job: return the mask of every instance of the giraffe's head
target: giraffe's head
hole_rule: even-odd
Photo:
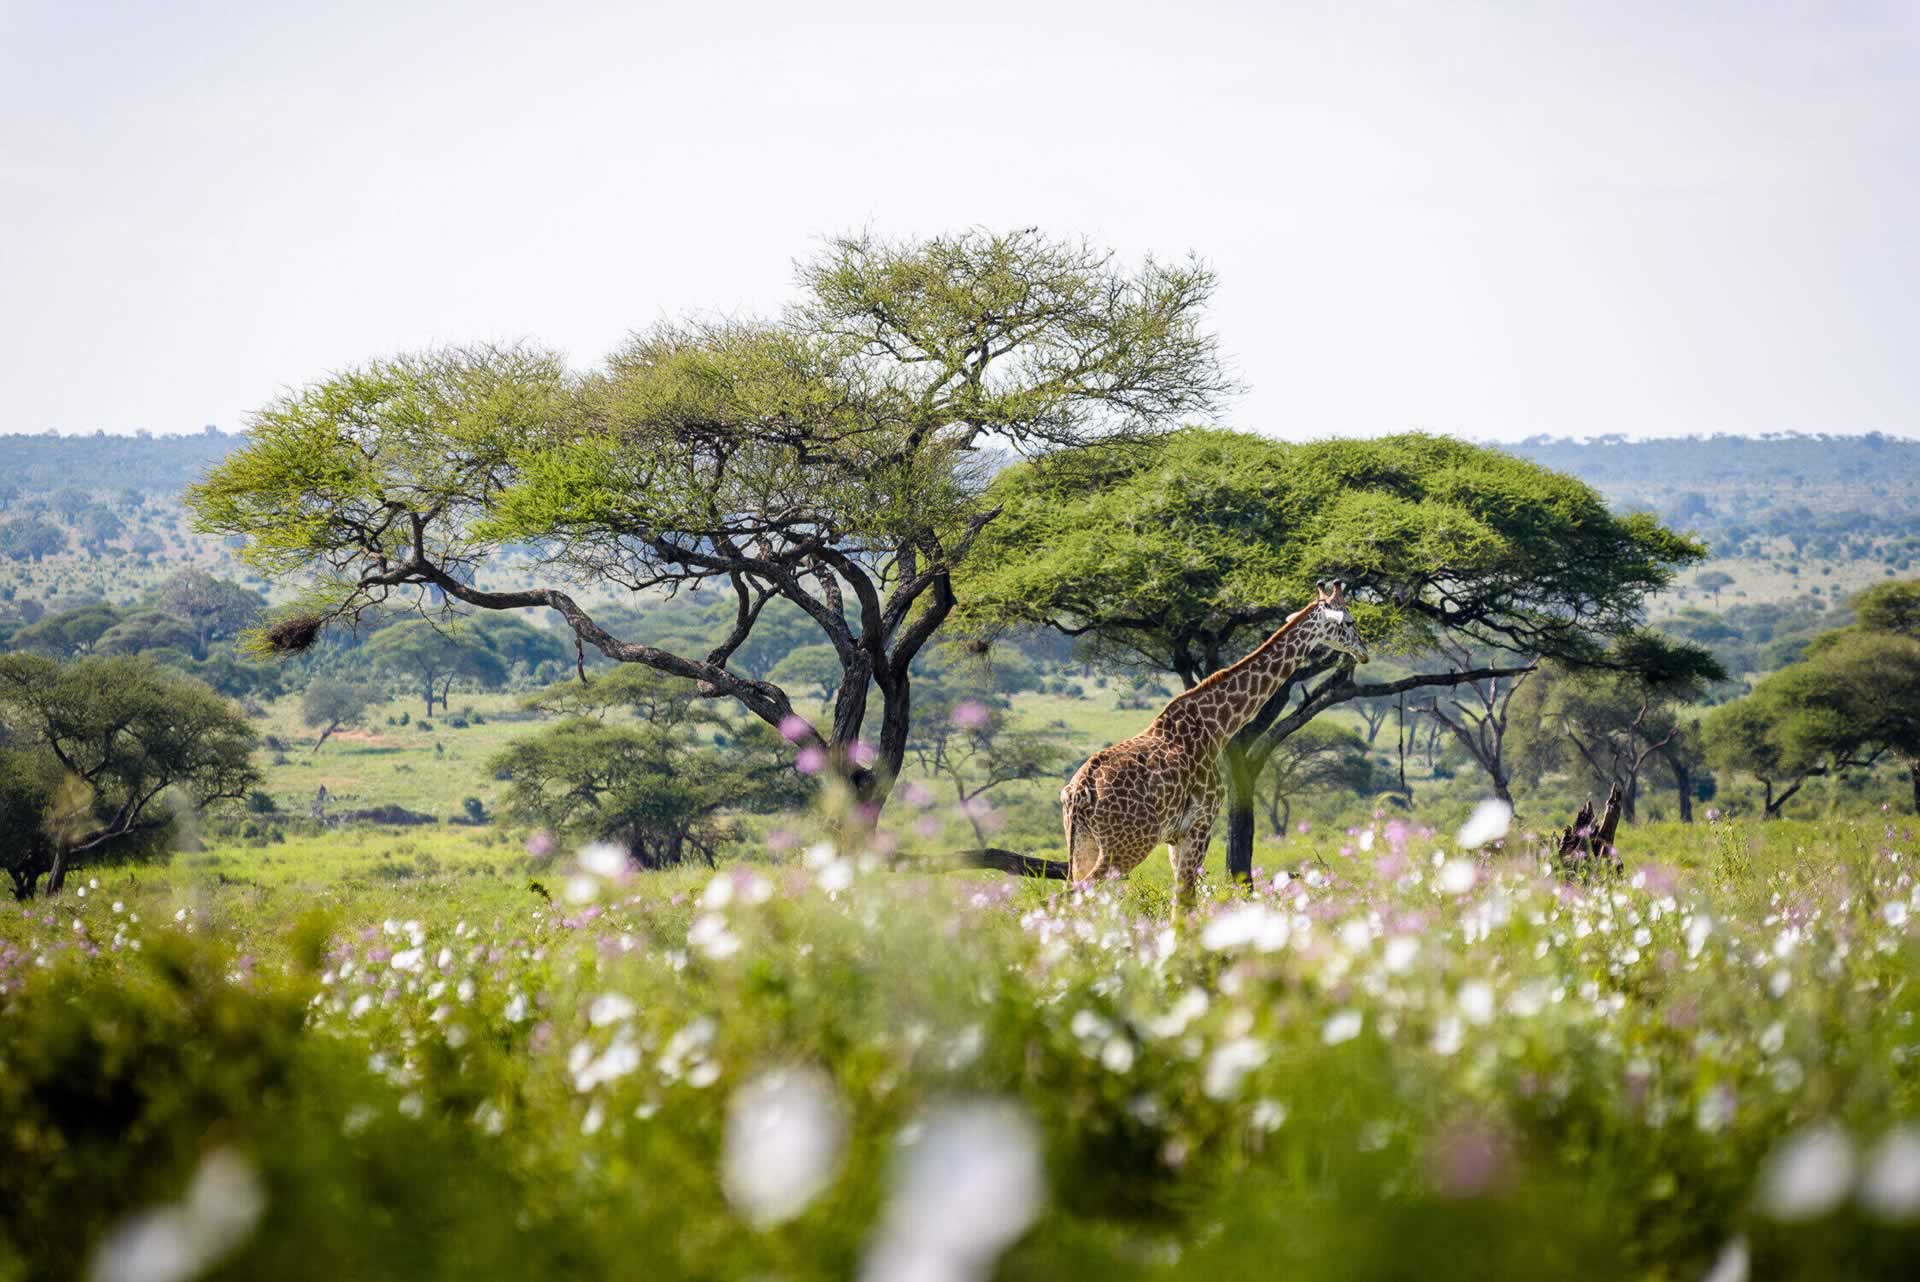
[[[1351,657],[1360,665],[1369,661],[1368,651],[1358,632],[1352,613],[1344,595],[1344,584],[1337,581],[1319,583],[1319,594],[1308,622],[1311,630],[1307,638],[1311,644],[1328,648]]]

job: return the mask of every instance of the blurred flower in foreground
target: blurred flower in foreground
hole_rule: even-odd
[[[790,742],[797,744],[809,738],[813,733],[811,725],[803,718],[795,714],[789,714],[780,721],[778,729],[780,734]]]
[[[1920,1217],[1920,1127],[1910,1124],[1893,1129],[1881,1140],[1867,1160],[1859,1194],[1860,1203],[1874,1215],[1889,1221],[1910,1221]]]
[[[1444,1196],[1458,1198],[1481,1196],[1499,1183],[1507,1167],[1506,1148],[1499,1134],[1484,1125],[1473,1123],[1452,1126],[1435,1139],[1426,1155],[1429,1176]]]
[[[809,745],[798,752],[794,760],[794,767],[800,773],[808,775],[817,774],[826,765],[826,753],[816,745]]]
[[[265,1206],[265,1195],[255,1172],[247,1160],[228,1149],[217,1149],[202,1159],[183,1200],[136,1215],[113,1229],[94,1253],[89,1273],[90,1282],[179,1282],[201,1274],[240,1245],[254,1228]]]
[[[1798,1132],[1775,1149],[1762,1172],[1758,1200],[1761,1211],[1776,1220],[1795,1221],[1818,1218],[1834,1210],[1845,1198],[1852,1184],[1855,1163],[1852,1144],[1844,1132],[1829,1122]]]
[[[832,1180],[844,1148],[847,1124],[831,1083],[819,1070],[791,1067],[763,1074],[739,1089],[730,1102],[724,1148],[722,1178],[727,1197],[750,1223],[763,1230],[795,1218]]]
[[[1701,1282],[1748,1282],[1750,1270],[1750,1256],[1745,1237],[1736,1237],[1725,1246],[1712,1267]]]
[[[1497,799],[1488,799],[1479,804],[1457,834],[1457,844],[1464,849],[1477,849],[1500,840],[1506,836],[1510,827],[1513,813],[1510,805]]]
[[[861,1275],[865,1282],[962,1282],[989,1277],[995,1259],[1030,1226],[1041,1208],[1044,1180],[1037,1134],[1024,1111],[1009,1103],[982,1100],[946,1105],[927,1120],[917,1141],[904,1154],[878,1240],[870,1247]]]
[[[990,714],[985,704],[974,700],[964,700],[954,706],[950,715],[951,722],[957,726],[970,729],[984,726],[988,723]]]

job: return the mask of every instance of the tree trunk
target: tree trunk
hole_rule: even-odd
[[[1912,789],[1915,814],[1920,814],[1920,758],[1910,759],[1908,764]]]
[[[49,897],[57,896],[63,891],[67,869],[64,851],[57,849],[53,854],[46,891]]]
[[[1669,764],[1674,774],[1678,801],[1680,822],[1689,824],[1693,822],[1693,782],[1691,774],[1684,761],[1677,753],[1668,758]]]
[[[1805,775],[1795,781],[1776,796],[1773,791],[1773,781],[1764,781],[1765,793],[1763,819],[1780,819],[1780,812],[1785,803],[1804,786]]]
[[[1264,763],[1264,757],[1257,763],[1251,760],[1247,749],[1235,740],[1230,740],[1223,755],[1228,785],[1226,845],[1226,865],[1229,878],[1251,885],[1253,849],[1255,834],[1255,795],[1260,768]]]
[[[1397,710],[1397,745],[1399,789],[1403,796],[1411,797],[1406,780],[1405,696],[1403,691],[1399,696]]]
[[[1286,828],[1286,821],[1281,812],[1281,806],[1284,799],[1277,789],[1272,793],[1267,795],[1262,802],[1267,814],[1272,832],[1276,836],[1283,836]]]

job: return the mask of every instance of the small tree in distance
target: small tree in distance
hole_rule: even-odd
[[[238,711],[202,683],[135,658],[93,656],[62,664],[39,655],[0,655],[0,742],[7,742],[6,804],[17,820],[39,797],[43,819],[37,829],[9,831],[4,857],[18,898],[32,897],[41,874],[48,877],[47,893],[59,893],[67,873],[84,861],[124,857],[151,849],[171,828],[174,812],[163,800],[174,791],[195,809],[245,794],[260,778],[250,759],[256,736]]]
[[[368,686],[328,677],[319,677],[310,682],[301,699],[302,724],[322,731],[310,750],[316,753],[321,745],[339,729],[360,724],[368,707],[374,700],[374,693]]]

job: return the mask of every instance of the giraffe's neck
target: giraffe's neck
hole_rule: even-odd
[[[1221,752],[1228,740],[1250,721],[1302,663],[1311,649],[1306,627],[1313,605],[1293,615],[1273,634],[1243,658],[1172,699],[1154,723],[1165,732],[1176,734],[1185,742],[1205,752]]]

